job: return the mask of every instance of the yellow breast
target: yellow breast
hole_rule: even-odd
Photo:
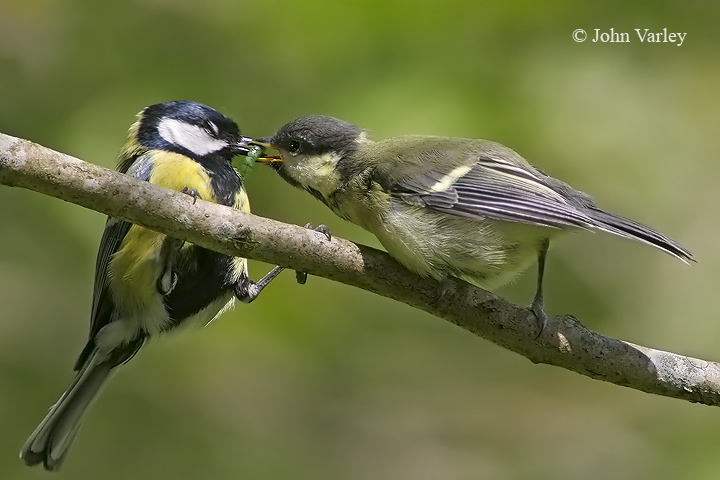
[[[144,311],[159,302],[156,283],[164,267],[161,252],[165,235],[137,225],[132,225],[109,264],[109,275],[113,294],[118,305],[122,305],[130,311],[124,314]],[[150,183],[181,192],[185,187],[197,190],[201,198],[215,203],[216,199],[210,185],[210,177],[202,165],[180,154],[168,152],[153,152],[153,165],[149,179]],[[190,245],[184,244],[183,251]],[[247,196],[243,204],[247,205]],[[243,203],[242,198],[238,203]]]
[[[181,154],[169,152],[159,152],[154,155],[152,172],[149,179],[150,183],[166,188],[178,191],[182,191],[186,187],[190,189],[195,188],[202,199],[207,201],[216,202],[215,197],[210,186],[210,178],[206,170],[197,162]]]

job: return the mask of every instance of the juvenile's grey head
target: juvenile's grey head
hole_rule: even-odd
[[[282,162],[270,163],[288,182],[306,190],[322,200],[326,198],[342,184],[345,179],[343,173],[345,169],[337,164],[345,161],[350,162],[365,137],[363,130],[352,124],[330,116],[314,115],[296,119],[283,126],[274,136],[265,139],[271,146],[279,151]]]
[[[357,141],[364,131],[359,127],[334,117],[319,115],[313,115],[299,118],[290,122],[284,126],[273,136],[269,139],[271,144],[283,153],[283,160],[286,156],[315,156],[333,153],[343,156],[353,153],[357,148]]]

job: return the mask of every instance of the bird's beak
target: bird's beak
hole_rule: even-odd
[[[251,144],[254,140],[253,138],[241,136],[239,140],[230,144],[230,148],[235,155],[247,156],[250,150]]]
[[[264,137],[250,141],[250,146],[255,145],[260,146],[263,150],[263,154],[257,158],[257,162],[274,167],[278,167],[282,165],[283,161],[280,155],[267,155],[264,151],[268,149],[273,150],[278,150],[270,141],[270,137]]]

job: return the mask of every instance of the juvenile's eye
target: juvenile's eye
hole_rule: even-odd
[[[289,153],[294,154],[298,153],[300,151],[301,145],[299,141],[291,141],[288,145],[287,149]]]

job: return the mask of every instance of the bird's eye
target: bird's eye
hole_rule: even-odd
[[[294,154],[296,154],[300,151],[301,147],[301,143],[298,141],[291,141],[288,145],[287,149],[289,153]]]
[[[216,137],[219,133],[218,128],[214,123],[208,121],[204,124],[203,128],[208,135],[212,137]]]

